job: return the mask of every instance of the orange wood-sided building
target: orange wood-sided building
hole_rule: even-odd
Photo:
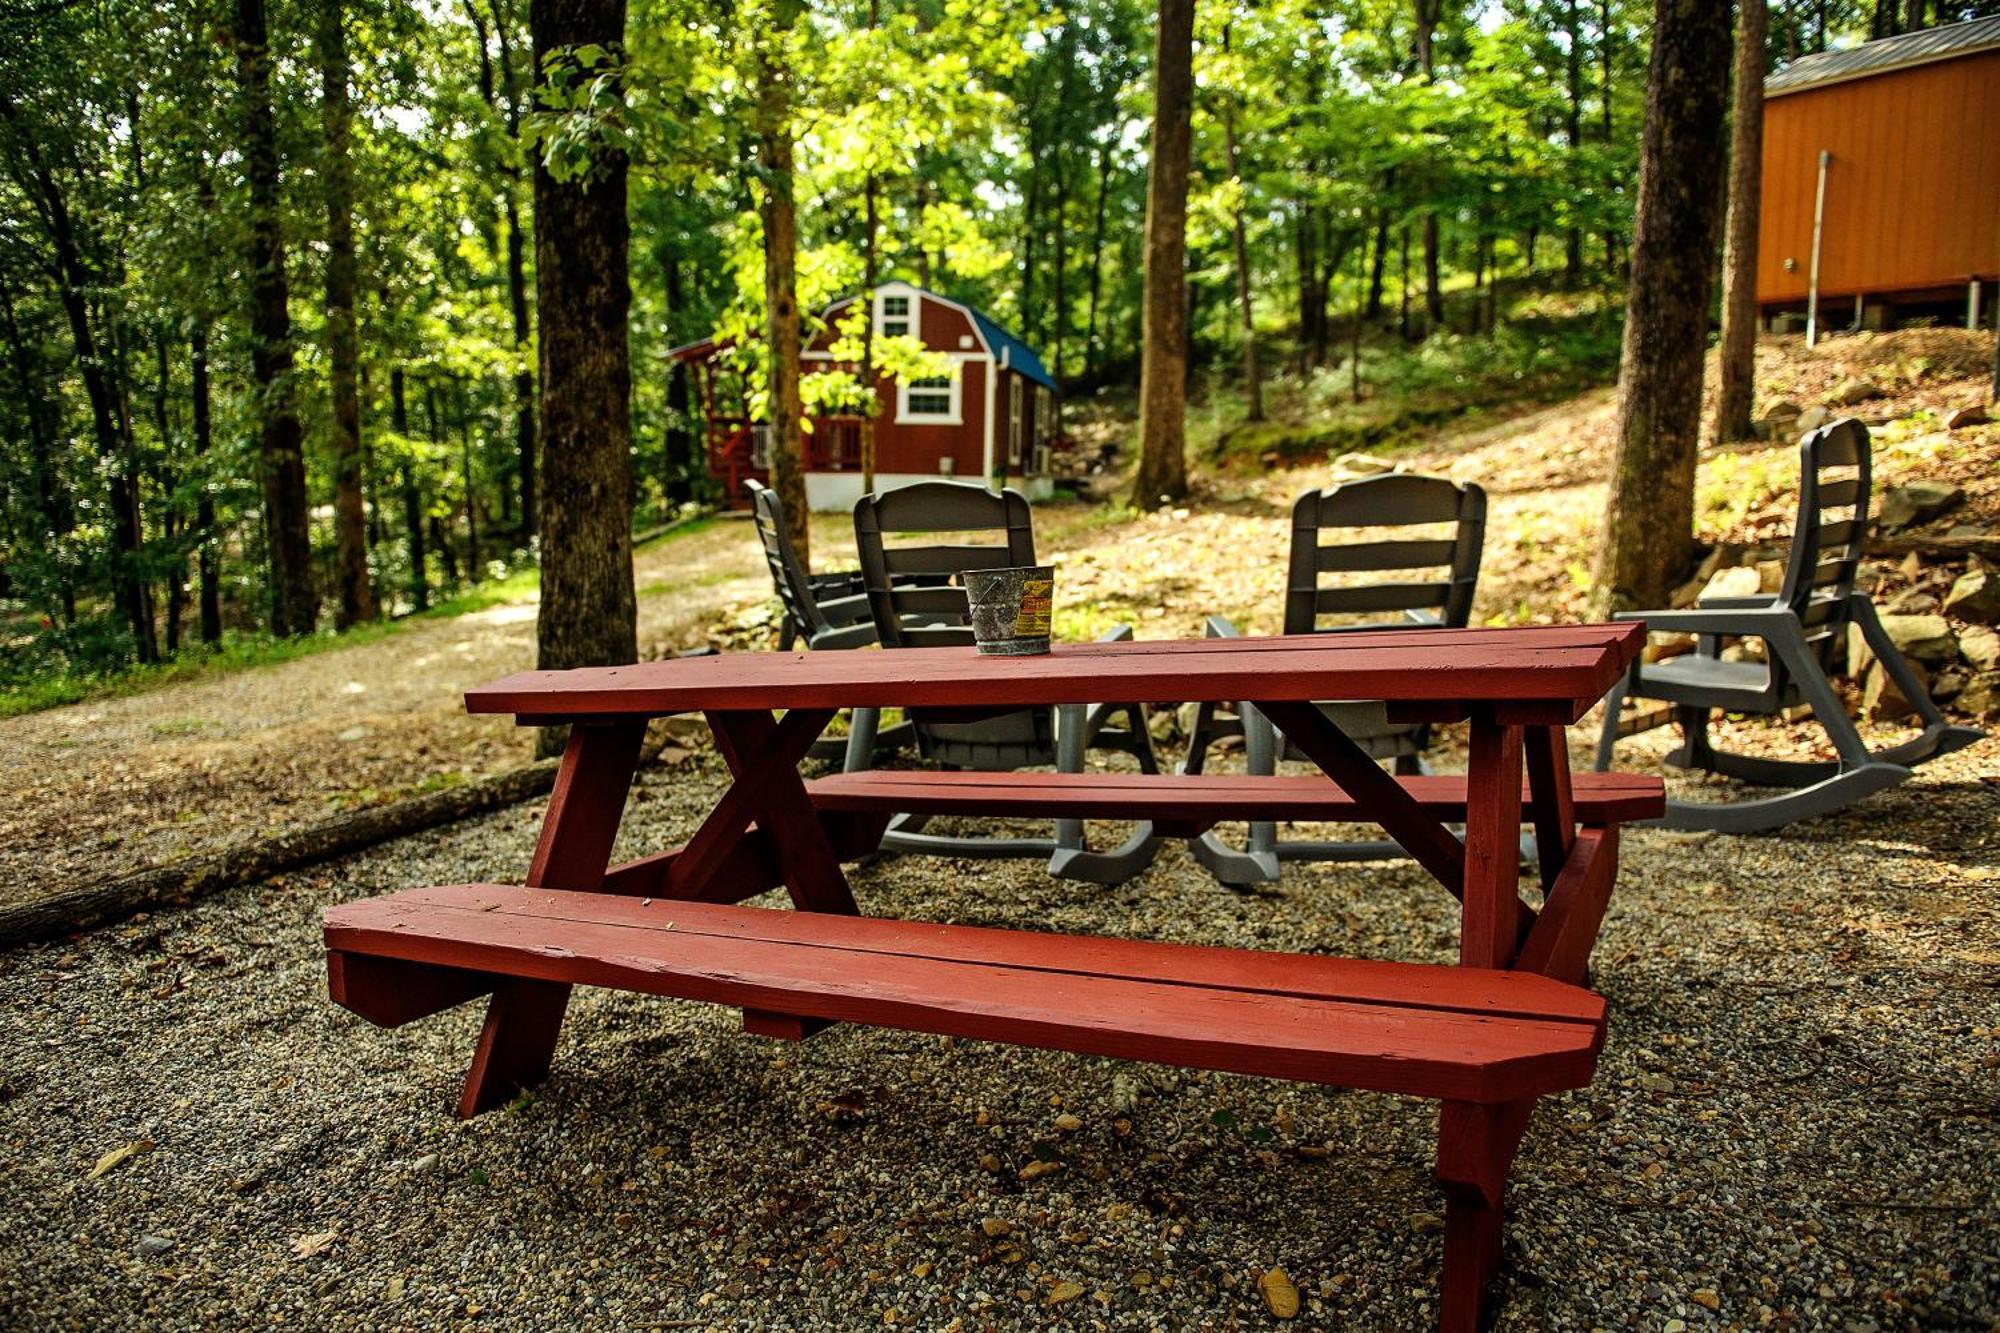
[[[1769,315],[1804,311],[1811,295],[1816,201],[1821,187],[1821,153],[1826,154],[1818,246],[1819,327],[1877,326],[1903,308],[1964,303],[1965,319],[1991,324],[2000,276],[2000,16],[1907,34],[1801,58],[1767,80],[1757,289],[1759,304]]]

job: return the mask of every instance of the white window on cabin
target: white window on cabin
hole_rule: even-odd
[[[883,293],[877,296],[876,326],[882,336],[889,337],[909,336],[915,332],[912,297],[906,294]]]
[[[1021,463],[1023,455],[1024,417],[1023,403],[1024,385],[1023,378],[1017,374],[1010,374],[1008,378],[1009,386],[1009,414],[1007,459],[1010,466],[1017,466]]]
[[[955,369],[952,375],[914,379],[900,385],[897,418],[898,423],[961,424],[961,377]]]

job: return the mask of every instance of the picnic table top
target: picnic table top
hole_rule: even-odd
[[[1422,628],[1276,637],[1057,644],[1047,656],[986,656],[969,646],[845,652],[756,652],[658,660],[625,666],[523,672],[466,692],[466,706],[474,714],[515,714],[525,721],[658,716],[692,711],[890,707],[1024,707],[1115,700],[1138,703],[1370,699],[1421,705],[1476,702],[1556,705],[1574,722],[1612,686],[1644,646],[1643,624],[1625,623],[1455,630]]]

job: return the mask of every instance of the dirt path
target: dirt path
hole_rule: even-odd
[[[482,776],[530,759],[533,740],[505,719],[468,717],[459,703],[463,689],[533,664],[536,604],[530,598],[447,620],[423,620],[385,638],[261,668],[198,678],[147,692],[24,715],[0,723],[0,770],[13,776],[0,807],[0,904],[27,900],[363,805]],[[657,653],[702,642],[716,606],[754,601],[769,588],[746,524],[720,522],[648,545],[637,557],[642,649]]]

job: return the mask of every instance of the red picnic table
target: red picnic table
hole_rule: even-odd
[[[503,1104],[547,1075],[571,986],[597,985],[740,1007],[750,1032],[799,1040],[835,1023],[860,1023],[1436,1098],[1442,1103],[1436,1173],[1448,1196],[1441,1326],[1470,1330],[1499,1257],[1503,1185],[1538,1096],[1587,1085],[1604,1035],[1604,1001],[1581,984],[1615,876],[1618,824],[1663,812],[1658,778],[1569,772],[1563,732],[1620,678],[1645,641],[1640,624],[1063,645],[1044,657],[987,657],[970,648],[723,655],[511,677],[467,693],[469,710],[573,727],[525,884],[425,887],[332,908],[324,921],[333,999],[373,1022],[392,1027],[486,994],[492,998],[458,1110],[466,1117]],[[841,864],[874,850],[891,816],[905,812],[1146,820],[1183,837],[1248,817],[1377,823],[1461,903],[1460,966],[1345,959],[862,918]],[[1111,698],[1151,704],[1253,702],[1324,776],[869,772],[803,780],[797,764],[841,707],[900,707],[954,720]],[[608,862],[648,718],[702,712],[735,779],[687,844],[614,867]],[[1469,769],[1464,776],[1391,777],[1333,725],[1314,700],[1384,699],[1393,721],[1469,722]],[[1533,907],[1518,892],[1522,825],[1533,827],[1543,892]],[[782,884],[797,911],[736,906]]]

